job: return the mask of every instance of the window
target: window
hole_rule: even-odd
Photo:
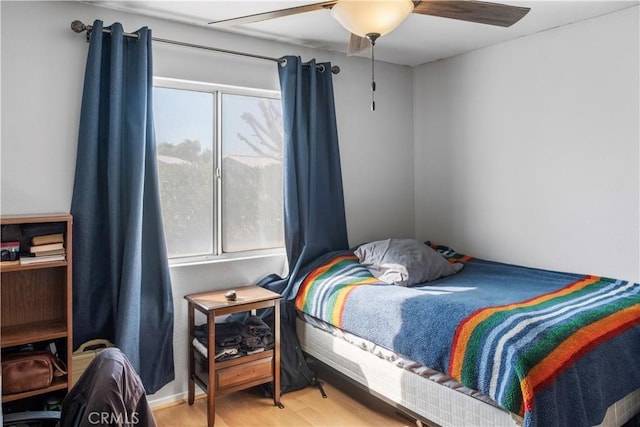
[[[154,85],[154,110],[161,205],[169,258],[203,257],[284,247],[282,179],[282,111],[278,93],[156,78]]]

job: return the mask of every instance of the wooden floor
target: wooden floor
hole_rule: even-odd
[[[278,427],[319,426],[323,427],[336,426],[363,426],[406,427],[415,426],[414,422],[400,415],[392,408],[372,398],[365,396],[359,390],[339,384],[346,392],[340,390],[327,382],[323,382],[328,398],[323,398],[317,388],[310,387],[282,395],[281,401],[286,408],[281,409],[273,405],[273,400],[263,395],[260,391],[253,389],[230,394],[216,399],[216,427]],[[198,398],[192,407],[185,403],[171,407],[154,411],[158,427],[177,427],[206,426],[206,398]]]

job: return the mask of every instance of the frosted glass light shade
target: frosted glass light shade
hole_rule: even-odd
[[[345,28],[352,33],[365,38],[367,34],[374,33],[384,35],[390,32],[398,26],[413,10],[414,6],[412,0],[339,0],[331,9],[333,17]]]

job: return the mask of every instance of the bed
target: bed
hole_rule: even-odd
[[[380,275],[351,251],[329,253],[310,265],[298,284],[295,301],[298,310],[297,331],[302,350],[420,420],[441,425],[486,425],[563,426],[622,425],[640,412],[640,284],[607,278],[535,269],[472,258],[447,247],[430,244],[429,248],[448,264],[459,266],[456,272],[428,282],[400,286],[380,280]]]

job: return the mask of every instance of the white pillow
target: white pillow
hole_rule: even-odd
[[[463,268],[463,263],[450,263],[440,254],[428,246],[414,239],[386,239],[361,245],[354,252],[361,264],[367,267],[372,274],[381,281],[402,286],[407,286],[430,281],[457,273]]]

